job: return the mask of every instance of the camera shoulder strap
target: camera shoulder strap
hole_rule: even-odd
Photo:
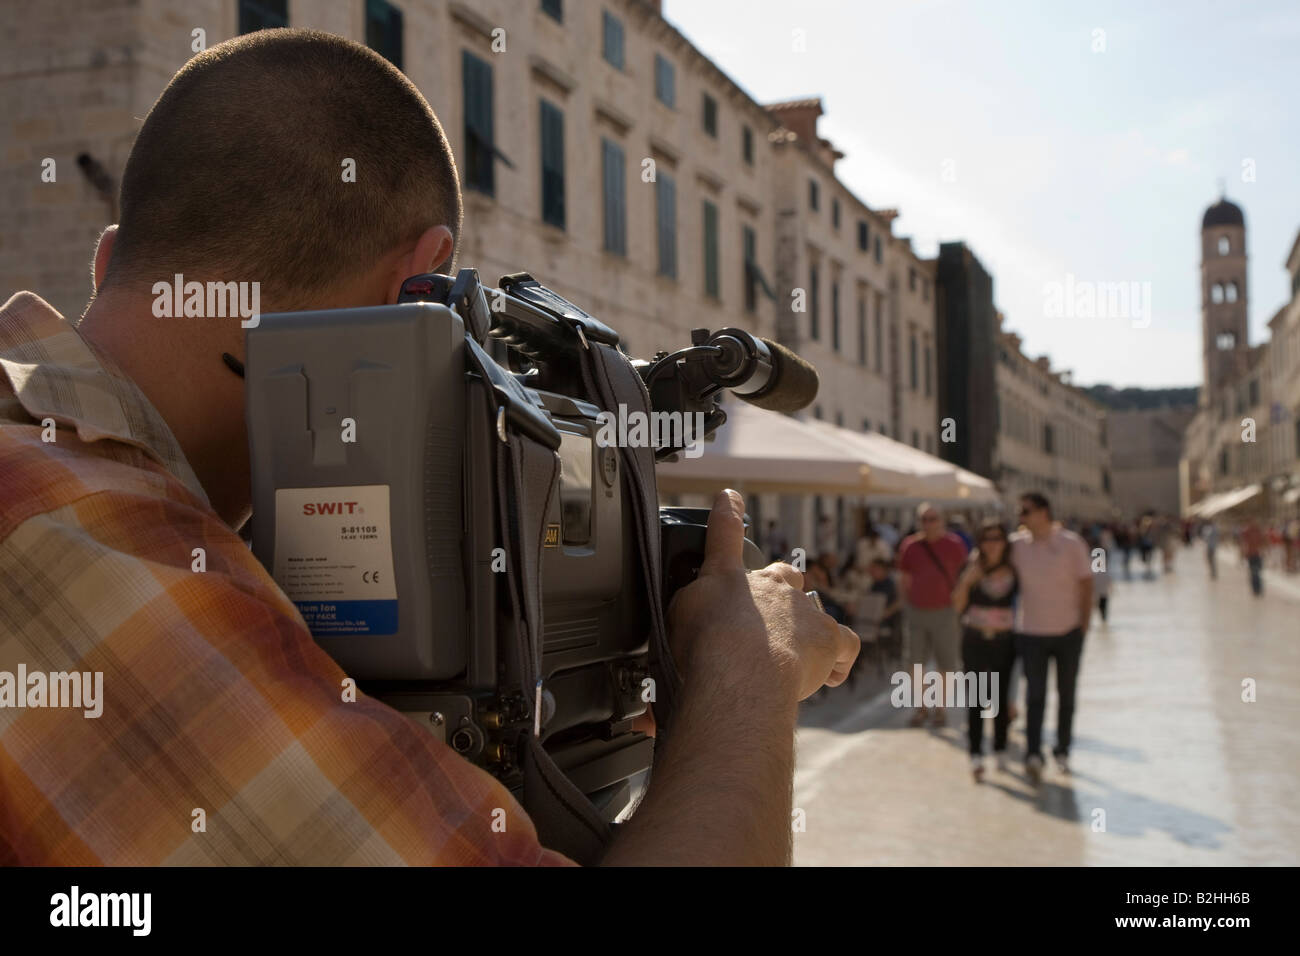
[[[497,441],[496,484],[499,522],[507,554],[505,579],[513,617],[511,624],[518,656],[521,689],[534,708],[534,720],[540,720],[541,657],[543,626],[541,575],[543,538],[547,514],[558,485],[560,464],[557,453],[521,429],[513,429],[510,441]],[[535,825],[541,843],[585,865],[598,863],[613,832],[588,799],[555,764],[536,733],[529,733],[522,758],[524,807]],[[466,352],[471,370],[479,373],[489,383],[488,364],[493,360],[467,335]],[[522,388],[510,378],[502,387],[514,384],[520,391],[510,399],[529,401]],[[501,399],[490,385],[485,391],[498,403]],[[502,428],[510,420],[502,415]]]
[[[661,744],[670,734],[672,714],[681,694],[682,684],[668,644],[662,597],[661,564],[661,544],[654,447],[620,447],[619,451],[623,477],[635,520],[639,555],[649,601],[650,625],[650,666],[655,685],[656,741]],[[583,348],[579,350],[579,360],[588,399],[603,409],[617,415],[621,404],[629,413],[638,412],[648,417],[651,411],[649,394],[640,376],[625,355],[616,348],[583,338]]]

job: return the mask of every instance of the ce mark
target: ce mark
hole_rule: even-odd
[[[377,569],[372,571],[367,571],[363,573],[363,582],[368,584],[371,583],[379,583],[379,575],[380,573]]]

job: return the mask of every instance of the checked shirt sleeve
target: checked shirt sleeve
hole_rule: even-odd
[[[0,708],[0,864],[378,865],[383,864],[517,865],[568,864],[568,859],[539,845],[533,825],[507,790],[403,715],[361,694],[352,704],[343,700],[344,673],[314,642],[297,612],[236,535],[164,468],[127,450],[112,454],[61,436],[58,447],[42,446],[36,429],[0,429],[0,671],[102,672],[103,714],[93,718],[74,708]],[[192,570],[196,547],[205,551],[206,571]]]

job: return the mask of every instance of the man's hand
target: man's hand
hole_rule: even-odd
[[[801,589],[802,574],[781,563],[747,574],[742,562],[744,504],[734,491],[718,495],[709,522],[705,556],[698,579],[679,592],[670,609],[670,640],[685,682],[670,738],[656,745],[654,773],[646,796],[630,820],[619,830],[604,862],[613,865],[788,865],[792,855],[791,808],[797,702],[825,683],[843,682],[861,645],[855,635],[818,609]]]
[[[763,569],[747,573],[743,565],[744,504],[738,493],[728,490],[717,496],[709,519],[705,555],[698,579],[676,595],[669,614],[670,643],[685,680],[704,673],[710,681],[741,686],[769,686],[773,678],[792,700],[803,700],[824,685],[837,686],[845,680],[862,644],[854,632],[821,611],[803,591],[803,575],[787,563],[774,563]]]

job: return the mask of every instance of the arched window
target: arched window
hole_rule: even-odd
[[[1219,350],[1233,350],[1236,346],[1236,338],[1235,333],[1228,331],[1217,333],[1216,340],[1216,345]]]
[[[1238,287],[1236,282],[1232,281],[1226,285],[1225,294],[1225,300],[1230,303],[1236,302],[1238,299]]]
[[[1228,255],[1231,247],[1229,238],[1225,236],[1218,239],[1218,254],[1221,256]]]
[[[1223,285],[1219,283],[1215,283],[1212,287],[1211,292],[1211,301],[1216,304],[1222,303],[1224,300],[1224,290]]]

